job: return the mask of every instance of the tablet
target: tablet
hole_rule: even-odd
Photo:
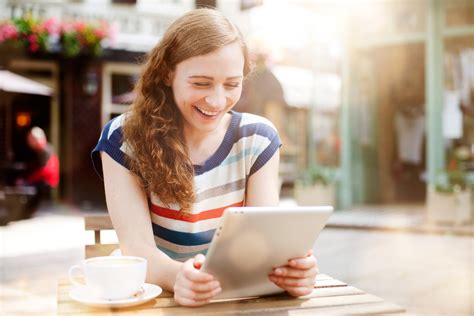
[[[225,210],[208,250],[206,259],[201,269],[215,276],[220,281],[222,292],[214,299],[223,299],[249,297],[278,293],[284,291],[269,280],[268,275],[274,267],[286,265],[291,258],[304,257],[313,246],[320,232],[325,225],[333,209],[330,205],[316,207],[232,207]]]

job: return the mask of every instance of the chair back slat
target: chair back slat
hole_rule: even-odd
[[[109,215],[107,214],[98,214],[94,215],[86,215],[84,216],[85,222],[85,229],[88,230],[105,230],[109,229],[110,230],[114,229]]]
[[[113,251],[119,248],[119,244],[101,244],[101,230],[114,230],[109,214],[96,214],[94,215],[84,215],[84,221],[85,231],[94,231],[94,244],[85,246],[85,255],[86,259],[88,258],[100,256],[106,256],[110,255]]]

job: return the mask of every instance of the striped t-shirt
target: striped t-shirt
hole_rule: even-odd
[[[184,215],[180,212],[178,203],[166,207],[155,194],[148,197],[148,201],[155,241],[158,248],[174,260],[183,261],[199,253],[206,254],[208,248],[223,212],[227,207],[244,205],[246,184],[248,178],[266,164],[279,148],[281,144],[277,131],[271,122],[259,116],[231,111],[231,121],[222,142],[214,154],[206,160],[203,165],[195,166],[194,187],[196,199],[191,207],[191,214]],[[99,152],[103,151],[123,166],[128,168],[124,157],[131,154],[122,138],[122,125],[125,115],[121,115],[108,122],[102,132],[98,143],[92,152],[92,158],[95,169],[102,177],[102,166]]]

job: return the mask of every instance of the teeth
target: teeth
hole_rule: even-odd
[[[213,116],[218,114],[219,113],[218,111],[216,112],[208,111],[198,107],[196,107],[198,110],[205,114],[209,116]]]

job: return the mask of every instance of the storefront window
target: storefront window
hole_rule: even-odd
[[[137,75],[113,74],[111,76],[112,86],[111,84],[112,99],[112,103],[114,104],[127,106],[131,104],[134,99],[134,95],[133,91],[134,85],[137,79]]]
[[[446,34],[444,40],[444,81],[445,91],[442,115],[443,129],[443,135],[446,147],[446,171],[450,173],[456,172],[461,176],[474,171],[474,33],[467,31],[451,32],[462,27],[474,27],[474,4],[463,1],[458,1],[445,6]]]

